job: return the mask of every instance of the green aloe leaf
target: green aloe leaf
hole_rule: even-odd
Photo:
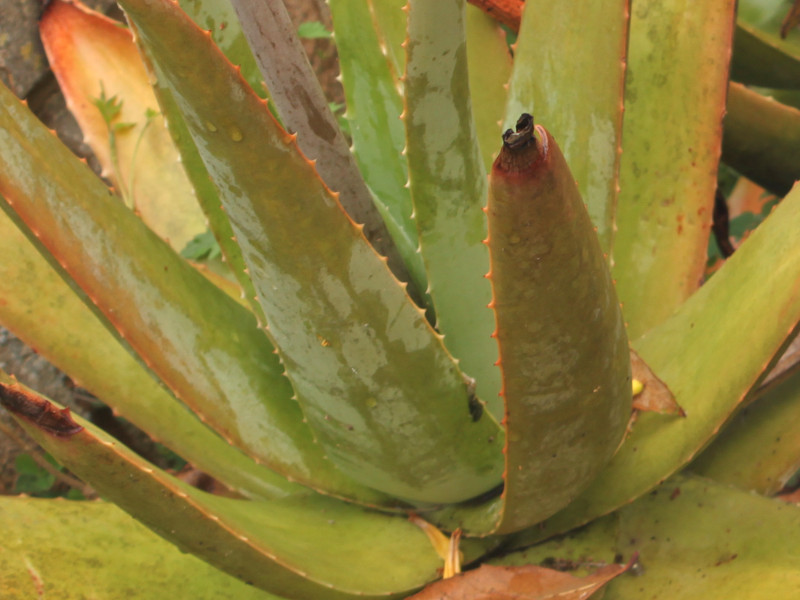
[[[469,88],[477,137],[485,169],[489,170],[497,152],[508,93],[507,83],[511,76],[513,63],[506,40],[506,34],[496,21],[474,6],[468,5],[466,9],[467,50],[469,78]]]
[[[206,216],[209,228],[220,249],[224,260],[240,287],[242,298],[255,315],[259,324],[265,322],[263,311],[257,300],[257,294],[247,271],[246,265],[229,220],[222,207],[218,192],[213,184],[183,117],[168,86],[158,79],[153,66],[147,55],[147,49],[140,47],[140,53],[146,68],[155,81],[153,88],[162,111],[166,118],[171,136],[181,156],[181,161],[194,189],[197,202]]]
[[[410,187],[415,217],[431,295],[436,308],[437,328],[444,336],[447,347],[459,359],[461,369],[476,381],[477,394],[498,421],[504,417],[503,403],[499,397],[500,379],[496,366],[497,348],[491,337],[494,327],[494,316],[487,306],[491,299],[491,288],[485,277],[489,270],[489,257],[484,243],[487,233],[484,209],[487,193],[487,180],[476,136],[469,91],[467,60],[465,4],[462,0],[411,0],[408,11],[409,35],[406,45],[405,103],[404,120],[406,129]],[[437,86],[431,82],[444,82]]]
[[[386,58],[389,63],[390,70],[400,85],[402,77],[405,71],[405,52],[402,46],[407,37],[407,0],[367,0],[368,7],[373,21],[373,26],[379,43],[380,51]]]
[[[305,416],[331,460],[354,479],[398,497],[426,502],[463,500],[488,490],[499,482],[502,465],[498,425],[490,418],[472,419],[470,385],[423,316],[320,179],[311,164],[298,150],[293,137],[283,130],[229,64],[179,9],[169,2],[155,4],[129,0],[122,3],[165,80],[169,83],[226,208],[269,323],[267,332],[275,342]],[[193,66],[200,59],[208,70],[193,77]],[[219,91],[212,96],[204,92],[210,87]]]
[[[730,598],[766,599],[791,597],[800,586],[800,569],[796,556],[796,540],[790,533],[800,528],[800,509],[696,477],[677,476],[670,479],[652,493],[579,531],[497,561],[503,564],[526,564],[544,561],[580,565],[590,563],[616,562],[618,553],[626,559],[638,551],[638,567],[634,567],[635,574],[626,574],[612,580],[607,586],[604,600],[639,600],[643,598],[668,598],[672,600],[726,600]]]
[[[299,147],[306,156],[314,161],[318,173],[329,188],[337,193],[340,203],[355,221],[364,226],[363,233],[380,254],[387,257],[389,266],[399,279],[409,282],[409,274],[373,201],[372,196],[361,175],[343,134],[314,73],[286,8],[281,1],[268,4],[232,0],[242,25],[284,127],[297,134]]]
[[[374,195],[377,206],[418,290],[423,293],[427,288],[424,265],[418,250],[418,237],[412,218],[412,207],[410,195],[406,186],[408,179],[406,164],[398,155],[405,146],[405,132],[400,116],[403,108],[397,75],[381,48],[388,48],[386,40],[381,40],[375,32],[367,0],[332,0],[329,4],[333,19],[342,80],[347,104],[346,116],[349,121],[353,144],[352,148],[364,179]]]
[[[504,145],[491,172],[488,207],[488,245],[491,257],[492,308],[495,314],[503,397],[505,401],[506,463],[503,518],[497,530],[503,533],[520,529],[549,517],[577,496],[614,454],[624,434],[631,410],[631,371],[625,326],[608,266],[572,175],[553,137],[527,114],[518,121],[515,134],[504,135]]]
[[[470,97],[476,133],[486,171],[490,169],[497,150],[507,96],[507,83],[510,77],[513,63],[506,40],[506,34],[496,21],[475,6],[466,5],[467,63]],[[400,80],[400,74],[405,73],[405,51],[402,46],[407,37],[407,11],[402,9],[408,4],[408,0],[368,0],[381,50],[390,62],[391,69],[402,88],[404,82]]]
[[[208,31],[214,42],[233,64],[239,67],[242,75],[256,93],[263,98],[267,98],[268,94],[263,84],[263,78],[242,29],[233,6],[229,0],[180,0],[179,5],[200,27]]]
[[[598,233],[604,251],[610,252],[614,228],[614,212],[617,200],[622,126],[623,93],[628,29],[628,0],[601,3],[590,0],[571,0],[567,2],[550,2],[546,0],[527,0],[517,45],[505,124],[506,128],[512,127],[521,113],[532,113],[538,123],[543,123],[560,143]]]
[[[0,496],[0,520],[3,524],[3,543],[0,549],[0,569],[4,600],[28,600],[32,598],[57,598],[61,600],[78,600],[84,598],[102,598],[106,600],[147,600],[170,597],[200,600],[279,600],[274,596],[236,579],[193,556],[182,552],[150,531],[112,504],[103,502],[67,502],[5,496]]]
[[[192,188],[180,164],[178,155],[171,140],[130,32],[119,23],[77,4],[56,0],[49,4],[40,21],[41,36],[51,66],[70,109],[80,125],[85,138],[103,167],[103,174],[113,182],[117,190],[146,223],[178,251],[190,240],[205,229],[204,216],[197,206]]]
[[[693,459],[715,435],[779,357],[800,320],[800,296],[796,293],[800,280],[800,247],[796,242],[796,232],[800,226],[800,185],[796,187],[748,238],[718,272],[670,318],[634,342],[632,346],[673,393],[687,416],[667,418],[654,413],[640,414],[632,431],[616,455],[585,492],[537,531],[529,530],[520,536],[519,544],[565,531],[611,511],[640,496]],[[770,315],[771,325],[764,328],[764,315]],[[741,285],[742,280],[749,282],[746,291]]]
[[[403,516],[391,516],[315,494],[260,501],[231,499],[202,492],[157,469],[97,429],[0,374],[0,401],[34,439],[71,471],[89,482],[101,494],[168,540],[225,571],[256,586],[279,595],[308,599],[386,598],[409,592],[436,578],[440,560],[424,532]],[[471,542],[464,548],[467,560],[473,559],[493,543]]]
[[[6,163],[0,174],[0,193],[25,227],[41,242],[104,314],[106,321],[176,395],[227,440],[292,479],[348,496],[355,495],[369,501],[377,501],[378,496],[350,482],[325,459],[304,421],[299,407],[291,400],[292,390],[267,338],[258,330],[253,315],[204,278],[157,237],[102,184],[86,165],[73,156],[5,87],[0,87],[0,148]]]
[[[247,496],[272,497],[298,492],[298,488],[267,468],[259,465],[217,435],[182,406],[118,341],[25,237],[4,212],[0,211],[0,298],[0,322],[70,376],[72,380],[104,401],[120,414],[183,457],[197,468],[218,479],[232,489]]]
[[[703,452],[691,465],[692,471],[715,480],[766,495],[775,495],[800,468],[800,440],[796,434],[800,423],[800,372],[796,372],[783,381],[776,382],[753,403],[744,408],[723,431],[710,447]]]
[[[782,104],[736,83],[730,83],[722,144],[722,160],[753,181],[780,196],[785,195],[800,176],[800,110]]]
[[[729,57],[735,2],[731,0],[693,4],[689,11],[683,1],[644,0],[633,5],[631,16],[628,70],[626,83],[623,146],[620,180],[621,189],[617,212],[617,232],[613,252],[614,273],[629,329],[629,335],[633,340],[669,316],[699,286],[704,268],[717,174],[722,122],[725,106]]]
[[[800,30],[793,28],[788,31],[785,39],[781,34],[781,24],[792,6],[792,0],[741,0],[738,4],[738,16],[731,67],[731,77],[736,81],[757,86],[792,89],[800,89]]]

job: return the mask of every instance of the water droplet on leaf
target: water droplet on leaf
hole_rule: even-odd
[[[242,141],[243,137],[243,133],[238,127],[232,126],[229,130],[229,134],[232,141],[237,142]]]

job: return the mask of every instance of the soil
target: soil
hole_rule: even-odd
[[[87,159],[95,170],[100,171],[90,149],[83,142],[79,127],[68,111],[49,67],[38,36],[37,20],[41,9],[40,0],[0,0],[0,79],[21,98],[26,99],[30,107],[47,126],[56,130],[60,138],[79,156]],[[17,377],[19,381],[91,420],[162,468],[173,466],[174,459],[166,458],[146,435],[129,424],[114,417],[109,409],[85,391],[75,386],[68,376],[49,363],[7,330],[0,327],[0,369]],[[17,455],[28,454],[41,464],[45,463],[42,452],[34,442],[27,437],[6,411],[0,408],[0,494],[14,493],[17,474],[14,466]],[[318,75],[330,102],[344,103],[343,92],[337,79],[338,70],[335,46],[330,40],[316,39],[303,42],[311,63]],[[295,25],[311,21],[321,21],[330,29],[331,25],[330,14],[324,0],[284,0]],[[83,0],[86,5],[119,19],[123,17],[112,0]],[[66,474],[55,485],[63,487],[77,484]]]

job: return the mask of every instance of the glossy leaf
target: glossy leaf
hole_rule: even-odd
[[[130,32],[119,23],[75,3],[55,0],[49,4],[40,22],[41,35],[51,66],[70,109],[80,125],[85,138],[103,167],[103,173],[149,226],[179,251],[196,235],[205,229],[205,219],[195,200],[193,190],[180,164],[178,155],[171,140]],[[120,112],[108,124],[96,104],[102,97],[116,99]]]
[[[628,27],[628,0],[599,3],[589,0],[571,0],[567,2],[527,0],[516,50],[504,128],[512,127],[521,113],[532,113],[538,123],[543,123],[559,142],[598,232],[604,251],[609,252],[612,244],[621,150],[623,95]]]
[[[731,68],[731,77],[736,81],[757,86],[792,89],[800,89],[800,31],[796,28],[790,29],[784,39],[781,34],[782,23],[791,7],[790,0],[741,0],[738,4],[738,16]]]
[[[263,84],[263,78],[242,29],[233,6],[229,0],[180,0],[179,4],[186,14],[192,18],[198,26],[208,31],[214,42],[233,64],[237,65],[241,70],[241,74],[257,94],[263,98],[268,98],[268,92]]]
[[[88,481],[100,494],[185,551],[192,552],[222,570],[253,585],[279,595],[312,599],[381,598],[416,588],[435,578],[439,560],[425,534],[403,516],[389,516],[316,494],[275,500],[255,501],[231,499],[202,492],[157,469],[91,425],[57,409],[46,400],[3,378],[0,382],[0,402],[38,443],[72,472]],[[350,567],[342,568],[345,556]],[[399,553],[404,561],[395,560]]]
[[[717,440],[692,463],[692,470],[701,475],[748,490],[752,490],[764,495],[773,495],[782,490],[787,482],[800,468],[800,440],[796,434],[800,423],[800,372],[795,372],[783,381],[777,382],[754,403],[744,408],[723,431]]]
[[[138,523],[112,504],[104,502],[71,502],[0,496],[0,520],[3,524],[3,543],[0,549],[0,569],[4,600],[29,600],[33,598],[58,598],[62,600],[78,600],[84,598],[102,598],[106,600],[126,600],[170,597],[203,600],[279,600],[278,598],[227,575],[195,557],[182,552]]]
[[[678,476],[670,479],[650,494],[581,530],[502,560],[503,564],[538,563],[543,560],[580,567],[584,563],[610,563],[618,553],[627,558],[638,551],[638,563],[630,574],[624,574],[608,584],[603,600],[638,600],[645,598],[680,600],[745,598],[755,600],[791,597],[800,586],[800,569],[795,553],[796,542],[792,534],[800,524],[800,509],[696,477]]]
[[[781,196],[785,195],[800,176],[800,110],[782,104],[736,83],[730,83],[722,146],[722,160],[753,181]]]
[[[320,176],[329,188],[337,193],[339,201],[354,221],[364,226],[363,233],[380,254],[388,258],[388,264],[397,277],[404,281],[409,281],[408,272],[373,202],[372,196],[363,179],[311,66],[285,6],[280,2],[258,4],[246,1],[233,0],[234,5],[278,113],[284,126],[298,135],[298,146],[307,157],[313,160]]]
[[[59,274],[24,236],[4,212],[0,211],[0,278],[0,322],[43,356],[67,373],[74,382],[100,398],[120,414],[170,448],[192,464],[241,494],[259,497],[279,497],[303,489],[255,462],[218,436],[181,405],[124,347],[72,290]]]
[[[492,306],[494,310],[505,413],[506,441],[505,505],[498,531],[504,534],[537,523],[565,506],[585,488],[614,453],[622,439],[631,412],[631,382],[629,352],[624,323],[606,260],[572,175],[555,140],[543,126],[534,126],[531,115],[522,115],[513,134],[504,135],[504,145],[492,169],[487,210],[491,262]]]
[[[800,319],[800,296],[796,293],[800,280],[800,251],[794,234],[800,226],[800,186],[796,187],[758,228],[754,231],[724,266],[669,319],[632,344],[636,351],[668,386],[687,416],[669,418],[651,413],[639,415],[635,426],[616,455],[585,492],[537,531],[529,530],[519,541],[525,543],[564,531],[611,511],[644,494],[695,457],[714,436],[779,357]],[[771,315],[771,327],[763,327],[763,315]],[[763,268],[764,263],[773,265],[768,271]],[[749,282],[745,290],[741,285],[742,281]]]
[[[312,164],[298,150],[293,137],[283,130],[224,58],[172,4],[124,0],[123,5],[176,98],[224,204],[268,320],[268,333],[276,344],[305,416],[330,459],[348,475],[374,488],[404,498],[427,502],[462,500],[486,491],[498,483],[501,466],[497,424],[488,417],[475,421],[470,413],[470,385],[425,319],[317,175]],[[209,67],[201,76],[193,77],[191,68],[200,59]],[[203,94],[209,86],[219,90],[218,95]]]
[[[326,461],[291,398],[292,390],[266,337],[257,329],[254,317],[187,264],[109,193],[106,187],[18,102],[4,86],[0,90],[0,148],[7,167],[0,172],[0,192],[12,209],[105,315],[106,319],[177,397],[228,440],[277,471],[299,481],[347,495],[357,493],[355,487]],[[362,489],[363,498],[377,499],[376,495]]]
[[[632,340],[666,318],[699,287],[704,267],[716,184],[719,153],[735,2],[727,0],[693,4],[689,11],[683,1],[647,0],[633,5],[631,17],[622,160],[620,171],[620,194],[617,213],[617,232],[613,253],[614,273]]]
[[[332,0],[329,4],[333,20],[342,81],[347,105],[346,116],[350,125],[353,143],[352,149],[363,177],[373,193],[379,210],[418,290],[424,292],[427,288],[424,265],[418,250],[417,230],[412,220],[412,206],[409,192],[406,186],[408,179],[406,164],[399,155],[405,145],[405,131],[400,116],[402,112],[402,101],[397,79],[398,73],[391,68],[391,61],[385,57],[381,50],[388,42],[379,38],[375,31],[367,0]]]
[[[167,119],[171,135],[181,155],[181,160],[188,176],[194,187],[196,198],[206,216],[210,230],[213,234],[226,264],[240,286],[242,298],[261,324],[266,320],[256,297],[256,292],[246,268],[241,249],[236,241],[230,222],[222,207],[218,193],[212,182],[184,119],[169,88],[157,79],[152,65],[148,59],[146,49],[140,48],[146,65],[156,82],[154,89],[163,113]]]
[[[489,269],[489,257],[484,242],[487,233],[484,207],[486,203],[487,181],[476,136],[469,91],[467,60],[465,7],[462,0],[412,0],[408,10],[409,35],[406,45],[405,105],[404,120],[406,128],[409,181],[415,217],[431,295],[436,308],[438,331],[444,334],[447,347],[459,361],[460,368],[476,381],[477,396],[486,402],[487,408],[498,421],[503,418],[504,408],[498,393],[500,389],[499,371],[494,365],[497,359],[497,348],[491,337],[495,321],[487,306],[491,298],[491,288],[485,276]]]

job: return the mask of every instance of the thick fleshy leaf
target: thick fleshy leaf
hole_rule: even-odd
[[[329,4],[333,20],[342,81],[347,105],[346,116],[349,122],[353,144],[352,148],[364,179],[374,194],[376,203],[417,287],[423,293],[427,288],[424,265],[418,250],[418,238],[416,228],[412,220],[412,206],[409,192],[406,186],[408,180],[407,167],[400,154],[405,145],[405,132],[400,116],[402,112],[402,100],[398,88],[397,73],[381,50],[388,42],[379,38],[374,29],[368,0],[331,0]]]
[[[70,109],[80,125],[86,140],[102,165],[104,174],[149,226],[179,251],[196,235],[205,230],[205,219],[196,202],[192,188],[183,169],[162,117],[158,113],[158,105],[130,32],[119,23],[76,3],[54,0],[47,7],[40,21],[41,36],[51,66]],[[120,112],[108,124],[95,103],[102,98],[115,98]]]
[[[800,176],[800,110],[787,106],[748,89],[738,83],[730,83],[722,144],[722,160],[750,179],[780,196],[785,195]]]
[[[800,426],[800,372],[796,372],[785,380],[775,383],[754,403],[744,408],[725,429],[716,441],[692,463],[691,469],[701,475],[748,490],[753,490],[765,495],[775,495],[800,468],[800,437],[796,434]]]
[[[513,63],[506,40],[506,33],[493,19],[474,6],[469,5],[466,9],[467,50],[469,78],[469,88],[477,137],[486,170],[489,170],[498,150],[508,92],[507,83],[511,75]]]
[[[494,327],[494,316],[487,306],[491,299],[491,287],[485,277],[489,269],[489,257],[484,242],[487,233],[484,207],[486,203],[487,181],[476,135],[470,100],[467,61],[465,4],[462,0],[412,0],[408,7],[409,36],[406,45],[405,105],[404,118],[407,139],[406,154],[409,167],[409,182],[422,254],[424,258],[430,292],[436,308],[437,328],[444,335],[447,347],[459,361],[461,369],[476,381],[477,393],[497,421],[503,419],[504,409],[499,395],[500,379],[496,366],[497,348],[491,337]]]
[[[738,16],[731,68],[731,78],[742,83],[766,87],[796,89],[800,88],[800,30],[793,28],[788,31],[785,39],[781,34],[782,24],[791,6],[791,0],[739,0],[738,5]]]
[[[180,111],[168,87],[158,80],[144,48],[140,48],[146,65],[156,82],[153,88],[158,98],[161,109],[168,121],[169,130],[181,156],[181,161],[194,188],[197,200],[207,218],[209,228],[218,244],[225,262],[238,283],[245,303],[256,316],[257,322],[262,323],[266,320],[260,305],[257,300],[255,288],[247,272],[241,249],[237,243],[229,220],[221,204],[217,190],[211,181],[209,175]]]
[[[796,187],[748,238],[718,272],[669,319],[633,343],[635,350],[668,386],[687,416],[670,418],[650,413],[640,414],[633,430],[610,463],[581,496],[537,530],[529,530],[520,536],[520,544],[568,530],[613,510],[642,495],[693,459],[713,437],[780,356],[800,320],[800,247],[796,242],[796,233],[800,227],[800,185]]]
[[[232,0],[242,25],[284,127],[298,135],[298,146],[307,157],[315,161],[317,172],[328,187],[338,194],[339,201],[354,221],[364,226],[363,233],[380,254],[387,257],[389,266],[397,277],[404,281],[409,281],[408,272],[375,205],[354,158],[330,108],[324,93],[314,73],[286,8],[282,2],[257,3],[241,0]]]
[[[614,454],[625,431],[631,411],[631,383],[629,351],[623,318],[605,257],[570,170],[553,137],[542,126],[534,126],[532,117],[524,115],[517,124],[517,133],[504,135],[504,144],[491,173],[487,211],[491,265],[492,303],[496,320],[495,337],[498,343],[505,405],[506,448],[505,505],[498,532],[508,533],[544,520],[575,498]]]
[[[120,414],[183,457],[197,468],[203,470],[232,489],[247,496],[270,497],[296,493],[298,488],[270,470],[259,465],[218,436],[181,405],[119,342],[24,236],[4,212],[0,211],[0,311],[0,322],[71,377],[75,382],[100,398]]]
[[[292,390],[267,338],[258,330],[253,315],[204,278],[150,231],[137,217],[114,198],[86,165],[77,160],[4,86],[0,90],[0,148],[5,166],[0,172],[0,193],[18,216],[91,299],[126,342],[175,394],[227,440],[290,478],[350,496],[358,489],[326,460],[302,419],[300,408],[291,400]],[[362,490],[364,498],[378,498],[368,490]]]
[[[796,538],[793,534],[800,526],[800,509],[696,477],[679,476],[670,479],[652,493],[577,532],[500,560],[504,564],[552,563],[580,567],[587,564],[610,563],[618,553],[626,558],[638,551],[639,557],[630,574],[625,574],[608,583],[603,600],[640,600],[644,598],[679,600],[727,600],[731,598],[761,600],[792,597],[800,587],[800,566],[796,554]]]
[[[633,5],[631,18],[622,161],[620,171],[620,192],[617,214],[617,232],[613,250],[614,273],[632,340],[665,319],[698,288],[702,277],[711,222],[727,84],[728,66],[735,2],[726,0],[693,4],[690,11],[682,0],[642,0]]]
[[[622,97],[624,84],[628,26],[628,0],[616,0],[602,3],[591,0],[575,0],[556,2],[545,0],[527,0],[515,56],[505,126],[512,127],[521,113],[532,113],[538,123],[543,123],[559,142],[595,225],[604,251],[610,252],[614,228],[614,210],[617,202],[623,107]]]
[[[260,71],[242,29],[233,6],[229,0],[179,0],[180,7],[202,28],[207,30],[214,42],[233,64],[237,65],[241,70],[242,75],[256,93],[264,99],[268,96]]]
[[[432,328],[317,175],[312,164],[298,150],[293,137],[284,131],[224,58],[172,2],[154,3],[127,0],[122,3],[163,77],[172,88],[231,221],[268,321],[268,333],[275,341],[306,418],[332,461],[356,480],[398,497],[425,502],[462,501],[497,485],[502,463],[499,426],[489,417],[474,419],[471,409],[474,392]],[[208,68],[201,76],[191,76],[198,59]],[[204,92],[210,87],[220,90],[215,96]]]
[[[402,46],[407,37],[407,12],[404,7],[408,4],[407,0],[367,0],[375,31],[381,52],[389,62],[390,70],[399,83],[405,71],[405,52]]]
[[[285,597],[315,599],[379,598],[413,590],[436,578],[440,560],[422,531],[403,516],[390,516],[316,494],[261,501],[231,499],[202,492],[157,469],[86,422],[74,419],[41,397],[4,378],[0,380],[0,401],[34,439],[68,469],[91,484],[100,494],[185,551],[191,552],[217,567],[260,588]],[[486,545],[475,541],[468,553],[472,560]]]
[[[0,548],[0,581],[4,600],[29,600],[33,598],[57,598],[61,600],[77,600],[85,598],[102,598],[106,600],[151,600],[155,598],[191,598],[195,600],[279,600],[278,598],[225,574],[195,557],[182,552],[150,531],[112,504],[103,502],[74,502],[0,496],[0,520],[3,530],[3,542]]]

